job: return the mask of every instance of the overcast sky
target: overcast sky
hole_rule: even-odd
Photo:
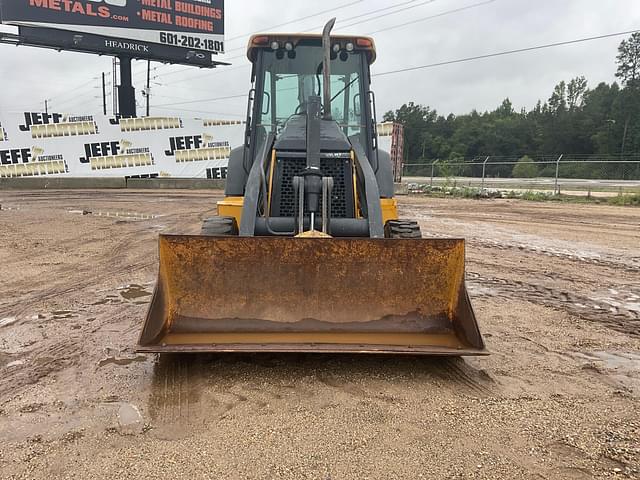
[[[300,21],[293,21],[334,6],[338,22],[334,33],[374,34],[378,49],[378,60],[371,70],[376,73],[484,54],[636,29],[640,29],[640,0],[434,0],[430,2],[401,0],[333,0],[320,2],[281,0],[262,2],[251,0],[226,0],[226,20],[227,54],[220,58],[234,65],[211,71],[188,67],[153,64],[152,115],[174,114],[189,117],[242,118],[246,108],[244,99],[206,101],[212,98],[245,93],[249,88],[249,63],[242,54],[249,34],[258,31],[302,31],[319,28],[330,16],[326,14]],[[614,81],[616,49],[623,36],[554,48],[374,78],[373,87],[377,97],[379,115],[410,101],[430,106],[443,114],[492,109],[508,96],[516,108],[531,108],[539,98],[547,99],[556,83],[581,75],[587,78],[591,87],[602,81]],[[41,110],[45,99],[50,99],[51,111],[63,113],[100,113],[102,103],[98,77],[102,71],[111,72],[111,58],[85,54],[61,53],[45,49],[0,45],[0,113]],[[134,62],[134,75],[139,101],[143,102],[140,92],[144,85],[146,62]],[[351,20],[347,19],[372,11],[400,4],[397,8]],[[291,20],[289,25],[271,28]],[[5,31],[13,31],[11,27],[0,27]],[[446,14],[465,7],[469,9]]]

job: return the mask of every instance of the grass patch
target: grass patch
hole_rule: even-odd
[[[533,191],[504,191],[489,189],[482,190],[481,188],[473,187],[441,186],[435,186],[410,184],[409,188],[409,192],[415,194],[421,194],[432,197],[441,198],[456,198],[479,199],[499,198],[514,199],[538,202],[546,202],[550,201],[557,202],[581,204],[589,203],[598,204],[607,204],[619,206],[640,206],[640,193],[630,194],[621,194],[615,197],[606,198],[590,196],[581,196],[557,194],[549,192]]]
[[[554,194],[556,193],[551,193],[535,191],[529,191],[519,192],[511,191],[505,193],[504,198],[517,199],[540,202],[545,201],[564,201],[568,199],[565,196],[559,195]]]
[[[640,192],[635,194],[623,194],[607,199],[607,203],[618,206],[640,206]]]

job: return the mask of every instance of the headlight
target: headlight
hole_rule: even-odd
[[[278,50],[280,46],[278,42],[277,41],[273,41],[271,44],[271,49],[275,51],[276,50]]]
[[[349,52],[353,52],[354,50],[354,44],[350,42],[346,44],[346,50]]]
[[[292,51],[294,47],[292,42],[286,42],[285,45],[285,49],[288,51]]]

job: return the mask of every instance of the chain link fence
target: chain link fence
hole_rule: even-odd
[[[595,155],[562,155],[531,157],[510,157],[490,156],[468,160],[461,159],[444,161],[437,159],[419,163],[409,163],[403,165],[403,177],[405,182],[435,185],[453,185],[486,188],[540,190],[551,190],[556,194],[564,190],[583,191],[590,191],[640,192],[640,155],[609,156]]]

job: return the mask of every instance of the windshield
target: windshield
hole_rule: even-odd
[[[322,64],[323,51],[319,46],[299,45],[294,51],[288,52],[284,51],[262,50],[262,57],[264,76],[264,93],[261,101],[259,126],[264,127],[266,131],[278,133],[282,127],[291,116],[305,113],[309,96],[322,96],[323,83]],[[365,130],[362,103],[362,53],[349,53],[342,51],[331,62],[331,90],[332,100],[331,107],[333,120],[337,122],[348,136],[361,133]]]

